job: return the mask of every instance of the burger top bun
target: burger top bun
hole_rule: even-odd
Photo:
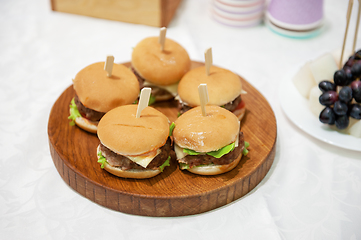
[[[181,115],[175,122],[175,126],[173,133],[174,140],[177,145],[182,148],[187,148],[199,152],[204,152],[215,151],[235,141],[240,130],[240,127],[238,119],[233,113],[221,107],[206,105],[206,116],[202,115],[201,107],[195,107]]]
[[[126,105],[118,107],[110,111],[103,116],[98,125],[97,133],[101,143],[116,153],[123,155],[139,155],[148,153],[157,149],[164,145],[169,135],[169,127],[168,118],[162,113],[151,107],[147,107],[142,110],[140,118],[136,118],[136,114],[138,105],[132,104],[134,105]]]
[[[139,83],[133,72],[128,68],[123,65],[114,63],[113,66],[112,75],[108,78],[107,73],[104,69],[104,62],[97,62],[86,67],[79,72],[78,72],[73,81],[74,89],[80,100],[85,107],[101,112],[107,112],[112,109],[119,106],[133,103],[137,98],[139,94]]]
[[[165,86],[177,83],[190,68],[191,62],[187,51],[180,45],[174,41],[168,38],[165,38],[164,51],[161,51],[161,46],[158,41],[158,37],[148,37],[139,42],[134,48],[131,61],[132,65],[138,74],[146,80],[152,83]]]
[[[232,72],[228,70],[219,67],[213,66],[210,67],[210,73],[207,77],[205,66],[201,66],[190,71],[182,78],[178,86],[178,94],[181,100],[187,104],[192,107],[200,105],[200,101],[198,91],[198,86],[202,83],[206,83],[209,95],[209,100],[208,104],[212,105],[216,105],[220,106],[232,101],[240,95],[242,90],[242,85],[239,76]]]

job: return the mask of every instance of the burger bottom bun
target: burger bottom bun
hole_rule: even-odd
[[[234,111],[233,112],[237,117],[240,122],[243,118],[245,114],[246,110],[246,108],[240,108],[242,109],[237,109]]]
[[[76,125],[84,130],[94,134],[98,133],[97,132],[97,127],[99,122],[97,121],[91,121],[85,118],[81,117],[77,117],[75,120],[75,123]]]
[[[162,171],[159,170],[137,170],[139,169],[133,170],[122,170],[119,168],[110,166],[109,164],[105,164],[104,169],[110,173],[119,177],[126,178],[140,179],[144,179],[153,177],[157,175]]]
[[[229,164],[221,165],[213,165],[205,166],[193,167],[189,169],[186,169],[190,172],[201,175],[216,175],[228,172],[235,168],[238,164],[240,161],[242,157],[242,154],[240,154],[234,161]]]
[[[143,170],[136,169],[132,170],[121,170],[120,168],[111,166],[110,164],[106,163],[105,162],[104,169],[105,170],[114,175],[120,177],[124,178],[143,179],[149,178],[153,177],[157,175],[162,172],[159,170],[153,170],[149,169]],[[100,148],[100,145],[98,145],[97,150],[97,152],[98,153]],[[100,157],[97,155],[98,161]]]

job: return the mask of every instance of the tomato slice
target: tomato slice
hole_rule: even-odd
[[[242,100],[233,111],[238,110],[244,108],[245,108],[245,102]]]
[[[82,117],[86,119],[87,119],[85,113],[79,111]]]

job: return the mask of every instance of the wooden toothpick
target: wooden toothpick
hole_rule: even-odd
[[[361,0],[358,0],[358,11],[357,18],[356,27],[354,35],[353,43],[353,47],[352,50],[354,54],[356,50],[356,46],[358,31],[359,26],[361,11]]]
[[[161,46],[161,51],[164,51],[164,48],[166,36],[166,29],[167,31],[166,27],[163,27],[160,29],[159,42]]]
[[[201,108],[203,117],[204,116],[206,116],[206,109],[205,107],[209,100],[207,85],[208,84],[201,84],[198,86],[198,90],[200,99]]]
[[[110,55],[111,56],[107,56],[105,64],[104,69],[107,73],[107,76],[110,77],[111,77],[112,73],[113,66],[114,62],[114,57]]]
[[[140,118],[141,112],[142,110],[148,106],[150,96],[151,92],[151,88],[143,88],[141,91],[136,115],[136,118]]]
[[[346,42],[347,35],[349,24],[352,8],[353,4],[353,0],[349,0],[348,9],[347,8],[346,23],[346,27],[344,37],[342,49],[341,54],[339,66],[339,69],[343,68],[342,67],[344,51]]]
[[[210,74],[210,67],[211,67],[213,63],[212,54],[212,48],[208,48],[205,52],[205,61],[206,73],[208,77]]]

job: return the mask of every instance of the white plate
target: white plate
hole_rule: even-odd
[[[315,138],[335,146],[351,150],[357,151],[361,151],[361,138],[357,138],[353,136],[331,129],[327,124],[322,124],[316,116],[312,114],[308,106],[308,100],[303,97],[298,91],[294,85],[292,81],[293,77],[299,69],[299,68],[288,74],[287,74],[281,83],[280,88],[280,94],[279,92],[281,106],[283,110],[289,119],[302,130]]]

